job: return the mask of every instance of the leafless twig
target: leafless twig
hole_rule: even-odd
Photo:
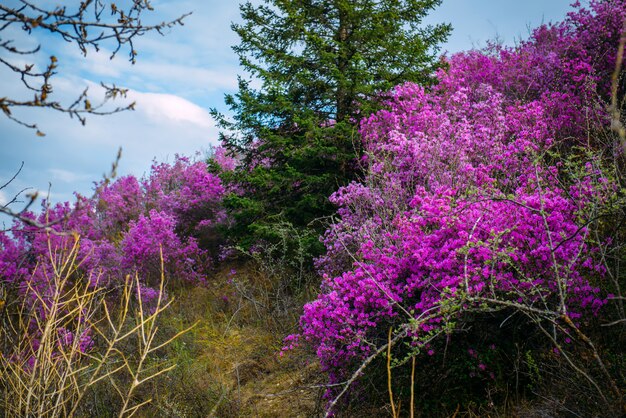
[[[45,31],[77,46],[84,57],[90,47],[99,52],[102,43],[113,43],[113,49],[110,59],[114,58],[122,48],[127,48],[131,62],[135,64],[137,53],[134,47],[134,39],[149,32],[156,32],[163,35],[166,30],[178,25],[183,25],[183,21],[190,13],[184,14],[173,20],[150,25],[143,24],[142,18],[145,12],[154,10],[149,0],[134,0],[126,7],[121,7],[112,1],[94,0],[85,0],[75,7],[59,6],[52,8],[44,8],[32,1],[19,0],[18,5],[12,7],[0,2],[0,65],[15,73],[27,91],[33,94],[32,98],[22,99],[0,97],[0,108],[6,117],[25,127],[36,130],[37,135],[44,136],[35,123],[25,121],[13,114],[12,108],[46,108],[67,114],[78,119],[81,124],[85,124],[87,115],[105,115],[134,109],[135,103],[111,108],[105,107],[109,101],[118,97],[125,97],[128,90],[112,85],[101,84],[105,92],[103,100],[95,105],[89,101],[87,88],[70,104],[65,104],[51,98],[53,91],[51,80],[57,72],[58,60],[57,56],[50,56],[45,69],[39,69],[34,63],[22,64],[23,58],[40,53],[42,49],[41,45],[31,48],[18,46],[13,39],[7,39],[3,35],[9,33],[8,29],[15,27],[30,35],[35,31]]]

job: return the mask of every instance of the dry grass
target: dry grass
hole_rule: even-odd
[[[50,246],[51,269],[41,270],[44,286],[39,281],[23,280],[23,290],[15,292],[13,301],[8,301],[0,332],[0,336],[4,341],[0,365],[0,407],[5,416],[71,417],[85,415],[90,393],[104,385],[109,385],[115,395],[115,414],[119,417],[131,417],[150,402],[151,398],[137,397],[138,388],[173,369],[176,365],[165,362],[148,362],[149,358],[169,345],[189,329],[183,329],[158,342],[158,319],[172,302],[163,300],[163,275],[156,305],[148,309],[143,305],[138,277],[127,277],[116,291],[116,303],[111,303],[109,291],[91,284],[94,278],[80,275],[78,253],[80,241],[76,236],[67,248],[54,250]]]
[[[209,416],[220,417],[306,417],[314,415],[319,406],[321,375],[315,357],[308,353],[295,352],[280,356],[284,337],[297,326],[297,307],[291,313],[274,309],[271,300],[273,293],[269,279],[252,264],[238,264],[235,281],[230,272],[233,266],[226,266],[217,272],[207,288],[198,287],[179,290],[177,300],[161,319],[163,327],[171,333],[197,322],[197,326],[167,348],[165,355],[179,366],[172,372],[154,381],[150,390],[155,396],[154,403],[144,411],[146,416],[181,417]]]

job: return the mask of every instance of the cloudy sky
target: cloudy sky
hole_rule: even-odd
[[[14,113],[27,121],[37,123],[46,136],[38,137],[30,130],[16,124],[0,114],[0,185],[13,176],[23,160],[25,166],[17,179],[0,192],[0,202],[5,201],[17,191],[28,187],[46,194],[50,184],[52,201],[71,200],[73,190],[88,195],[94,182],[109,170],[119,147],[124,150],[119,170],[120,175],[131,173],[140,176],[148,171],[152,160],[171,160],[176,153],[190,155],[216,144],[217,131],[208,111],[213,106],[224,112],[223,95],[236,89],[236,75],[241,73],[237,59],[230,47],[238,42],[229,24],[239,19],[238,0],[163,0],[152,2],[155,11],[145,16],[144,23],[173,19],[185,12],[194,12],[185,21],[185,26],[177,27],[163,37],[155,33],[136,40],[135,49],[139,52],[136,65],[131,65],[127,59],[127,51],[123,51],[113,60],[109,59],[111,45],[104,45],[100,53],[90,50],[84,58],[76,46],[35,30],[29,37],[18,31],[1,33],[2,40],[10,39],[32,45],[41,44],[42,50],[35,60],[42,65],[51,54],[59,58],[58,74],[53,80],[54,96],[69,102],[85,87],[90,87],[90,92],[97,93],[100,81],[130,88],[128,101],[136,101],[138,110],[104,117],[89,117],[86,127],[64,115],[44,110],[26,110]],[[428,17],[429,23],[450,22],[455,30],[443,50],[451,53],[484,45],[487,40],[497,38],[510,45],[527,36],[530,28],[544,22],[561,20],[569,9],[570,0],[444,0],[442,6]],[[2,68],[0,72],[0,97],[30,98],[14,75]],[[64,1],[39,0],[40,4],[56,4]]]

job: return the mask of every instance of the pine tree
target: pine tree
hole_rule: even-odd
[[[316,241],[323,223],[311,227],[311,221],[332,214],[333,208],[328,201],[329,195],[358,175],[359,140],[357,130],[358,120],[369,113],[381,102],[384,92],[405,81],[427,84],[438,66],[437,45],[446,39],[451,29],[447,24],[421,26],[422,20],[442,0],[263,0],[264,4],[256,6],[248,1],[240,6],[244,24],[233,24],[232,29],[241,37],[241,43],[233,48],[251,79],[239,78],[239,91],[233,95],[226,95],[225,100],[233,114],[232,120],[212,110],[222,130],[221,139],[228,150],[243,157],[243,165],[233,173],[223,173],[224,180],[239,186],[243,193],[233,194],[227,199],[237,222],[234,234],[242,244],[250,244],[259,239],[275,239],[277,225],[286,222],[296,227],[311,230],[312,241]],[[258,89],[251,80],[261,81]]]

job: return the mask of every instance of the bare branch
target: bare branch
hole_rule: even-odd
[[[97,0],[82,1],[75,9],[63,6],[47,9],[27,0],[19,0],[20,7],[13,7],[0,3],[0,49],[6,53],[0,57],[0,65],[9,69],[16,74],[27,91],[35,92],[32,98],[19,100],[14,98],[0,97],[0,108],[6,117],[23,126],[36,130],[37,136],[43,136],[36,123],[23,120],[13,115],[12,108],[45,108],[67,114],[84,125],[87,115],[106,115],[134,109],[135,103],[111,108],[105,107],[112,98],[125,97],[127,90],[101,84],[105,91],[104,100],[94,105],[88,100],[86,88],[70,105],[51,99],[53,91],[51,80],[57,73],[58,61],[57,57],[51,56],[45,69],[39,71],[35,64],[21,64],[23,57],[35,55],[41,51],[41,45],[31,48],[16,46],[14,40],[2,38],[3,32],[14,25],[30,36],[36,30],[49,32],[67,42],[75,44],[85,57],[89,48],[97,52],[103,43],[113,43],[111,60],[124,48],[128,50],[129,60],[134,64],[138,53],[134,47],[134,39],[147,33],[154,32],[164,35],[166,30],[183,24],[183,20],[192,13],[184,14],[173,20],[150,25],[143,24],[142,17],[144,13],[153,10],[149,0],[135,0],[123,9],[114,3]]]

